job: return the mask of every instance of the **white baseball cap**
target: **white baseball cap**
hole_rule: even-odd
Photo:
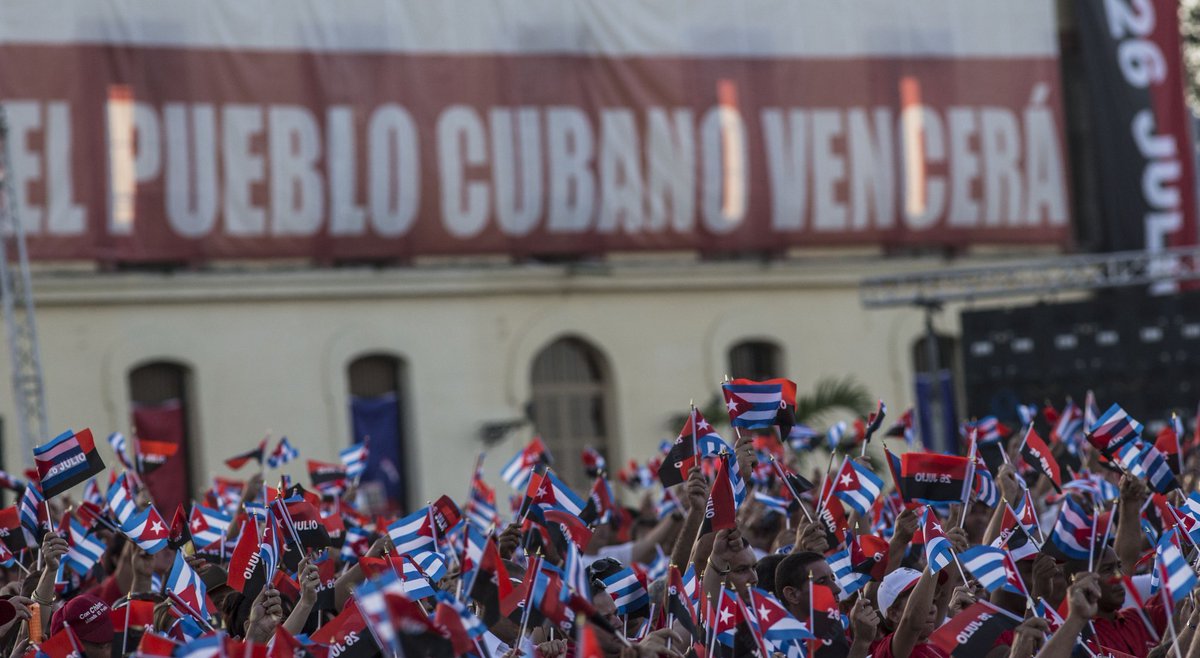
[[[910,568],[900,568],[885,575],[878,589],[877,595],[880,613],[883,617],[887,616],[889,609],[899,596],[913,587],[921,576],[921,572]]]

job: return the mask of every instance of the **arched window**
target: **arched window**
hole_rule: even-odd
[[[611,398],[609,370],[604,358],[594,347],[577,338],[561,338],[543,349],[534,359],[531,372],[531,416],[535,429],[545,441],[554,459],[554,469],[561,478],[578,491],[585,491],[588,485],[581,458],[585,447],[593,447],[608,459]]]
[[[132,433],[130,444],[136,454],[129,457],[137,460],[145,483],[157,508],[165,515],[173,514],[179,504],[189,500],[192,480],[189,466],[192,462],[189,447],[199,441],[192,427],[195,415],[192,403],[192,374],[188,367],[179,363],[167,361],[155,361],[132,369],[128,375]]]
[[[729,370],[727,374],[734,378],[743,378],[760,381],[784,376],[782,372],[782,349],[775,343],[762,340],[751,340],[735,344],[729,351]]]
[[[394,356],[385,354],[368,354],[353,360],[347,370],[351,424],[351,443],[357,443],[369,438],[369,452],[366,469],[362,477],[359,490],[369,510],[382,512],[407,509],[408,478],[405,446],[404,393],[405,368],[403,362]]]

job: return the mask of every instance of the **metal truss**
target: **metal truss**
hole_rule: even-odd
[[[31,463],[33,447],[47,438],[47,422],[42,372],[37,336],[31,280],[23,226],[16,213],[16,200],[10,172],[10,153],[8,138],[8,126],[4,109],[0,105],[0,303],[6,328],[11,361],[10,365],[18,429],[26,465]]]
[[[1127,286],[1145,285],[1161,291],[1171,290],[1179,281],[1200,280],[1200,245],[1153,252],[1138,251],[1062,256],[1000,265],[939,270],[868,278],[860,283],[860,299],[866,309],[879,309],[906,306],[938,307],[947,302],[958,302],[1027,295],[1034,296],[1059,292],[1080,291]]]

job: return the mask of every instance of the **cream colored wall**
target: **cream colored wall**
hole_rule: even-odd
[[[350,360],[365,352],[389,351],[407,361],[409,382],[409,474],[414,500],[465,493],[470,466],[481,446],[477,433],[482,423],[520,417],[529,392],[529,369],[536,352],[561,335],[576,335],[589,341],[609,358],[615,394],[614,408],[618,443],[609,453],[614,464],[650,455],[660,439],[674,435],[666,419],[685,410],[689,399],[706,400],[718,390],[731,344],[754,336],[778,341],[784,348],[787,374],[805,391],[820,377],[852,373],[897,410],[910,405],[910,344],[921,334],[923,318],[916,310],[866,311],[859,304],[857,286],[862,277],[883,272],[871,258],[856,262],[802,264],[714,263],[695,265],[622,265],[609,268],[515,267],[214,274],[62,276],[44,273],[35,278],[39,330],[51,429],[91,427],[101,437],[113,430],[129,431],[126,375],[130,368],[157,358],[186,362],[193,370],[195,423],[201,440],[193,448],[195,478],[229,473],[221,460],[256,443],[267,429],[287,435],[305,458],[332,460],[349,439],[345,371]],[[0,393],[0,410],[6,420],[5,464],[10,468],[22,460],[7,377]],[[520,433],[492,449],[487,464],[494,483],[495,473],[529,435]],[[952,308],[940,320],[938,327],[956,333],[957,314]],[[307,482],[301,462],[291,471]]]

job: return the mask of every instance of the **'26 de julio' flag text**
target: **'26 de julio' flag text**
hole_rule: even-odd
[[[105,466],[95,446],[90,429],[86,429],[78,433],[68,430],[44,445],[34,448],[34,457],[38,474],[41,484],[43,497],[48,499],[81,483],[104,470]]]

